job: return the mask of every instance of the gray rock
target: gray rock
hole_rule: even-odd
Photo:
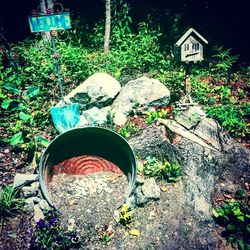
[[[100,108],[94,107],[92,108],[82,112],[83,117],[85,118],[88,124],[93,126],[106,124],[107,120],[107,116],[110,111],[111,107],[109,106],[107,106],[107,107],[99,109]]]
[[[142,193],[144,194],[145,198],[149,200],[150,199],[156,200],[160,198],[160,194],[161,192],[159,187],[156,183],[154,178],[149,178],[148,180],[147,178],[142,186]]]
[[[38,182],[34,182],[30,185],[32,186],[25,186],[21,189],[22,191],[23,197],[26,198],[30,197],[35,196],[38,194],[39,190],[39,184]]]
[[[36,174],[23,174],[17,173],[14,178],[13,188],[17,188],[23,185],[29,185],[31,183],[36,181],[38,177],[38,175]]]
[[[131,200],[132,204],[131,203],[131,207],[136,207],[144,205],[148,200],[145,195],[144,195],[142,190],[142,186],[138,186],[137,188],[136,186],[136,189],[134,193],[134,200]],[[133,203],[134,201],[134,205]]]
[[[40,219],[44,219],[45,217],[42,211],[39,206],[40,205],[34,205],[34,217],[33,217],[35,222],[37,223]]]
[[[43,211],[47,211],[51,208],[50,207],[47,201],[43,199],[41,199],[38,205],[39,205],[39,206]]]
[[[106,106],[111,104],[121,88],[120,83],[115,79],[111,76],[105,73],[96,73],[91,76],[85,81],[72,91],[64,98],[67,103],[79,103],[84,111],[85,110],[89,109],[95,106],[99,108]]]
[[[121,90],[119,94],[112,104],[112,109],[114,113],[119,112],[125,114],[127,114],[135,108],[141,106],[146,107],[150,107],[156,105],[165,105],[169,103],[170,96],[170,92],[167,87],[165,87],[159,80],[151,79],[146,77],[142,77],[135,80],[129,81]]]
[[[26,199],[25,200],[25,209],[30,210],[28,211],[32,211],[34,207],[34,205],[39,203],[41,199],[37,197],[30,197]]]
[[[116,124],[117,126],[121,126],[125,125],[126,121],[127,121],[127,117],[124,113],[120,112],[115,112],[113,121],[115,125]]]

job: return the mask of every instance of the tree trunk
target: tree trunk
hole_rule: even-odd
[[[45,0],[40,0],[40,7],[41,13],[44,13],[45,15],[46,11],[46,5]]]
[[[106,15],[105,20],[105,30],[104,47],[104,53],[108,53],[109,49],[110,38],[111,22],[111,0],[106,0],[106,4],[105,17]]]

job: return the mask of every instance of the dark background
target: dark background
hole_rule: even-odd
[[[250,34],[250,17],[249,0],[237,0],[231,1],[227,0],[174,0],[170,1],[150,0],[127,0],[131,7],[131,14],[134,28],[139,21],[144,20],[150,12],[155,17],[159,19],[164,32],[164,26],[168,25],[166,16],[170,14],[179,13],[182,15],[182,27],[184,30],[190,27],[195,28],[199,32],[209,41],[210,45],[222,45],[226,48],[232,48],[232,54],[241,54],[240,59],[250,63],[250,43],[249,38]],[[9,42],[20,41],[30,36],[29,26],[27,16],[34,9],[39,5],[39,0],[5,1],[5,5],[0,7],[0,24],[3,33]],[[57,0],[66,8],[85,19],[91,28],[95,22],[104,18],[105,2],[102,0]]]

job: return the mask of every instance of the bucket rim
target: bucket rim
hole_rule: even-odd
[[[124,143],[125,143],[129,150],[129,153],[133,160],[133,161],[132,165],[135,166],[130,169],[133,171],[126,176],[128,181],[128,191],[126,200],[130,195],[131,195],[135,187],[136,180],[137,176],[137,163],[135,154],[131,146],[125,138],[115,131],[111,129],[106,127],[92,126],[84,126],[86,127],[74,128],[70,129],[60,134],[53,139],[43,152],[39,162],[38,175],[38,179],[41,193],[50,206],[56,208],[49,196],[49,192],[47,187],[46,186],[45,181],[43,177],[46,166],[44,166],[49,156],[48,152],[54,142],[65,136],[65,134],[67,134],[73,131],[77,131],[93,129],[98,130],[106,131],[109,133],[113,134],[119,138]],[[119,166],[116,167],[120,168]]]

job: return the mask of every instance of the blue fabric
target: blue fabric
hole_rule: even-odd
[[[77,127],[79,123],[80,119],[80,108],[79,104],[74,103],[72,104],[71,104],[63,106],[59,106],[51,107],[50,111],[51,113],[54,125],[56,128],[60,133],[64,133],[66,131]]]

